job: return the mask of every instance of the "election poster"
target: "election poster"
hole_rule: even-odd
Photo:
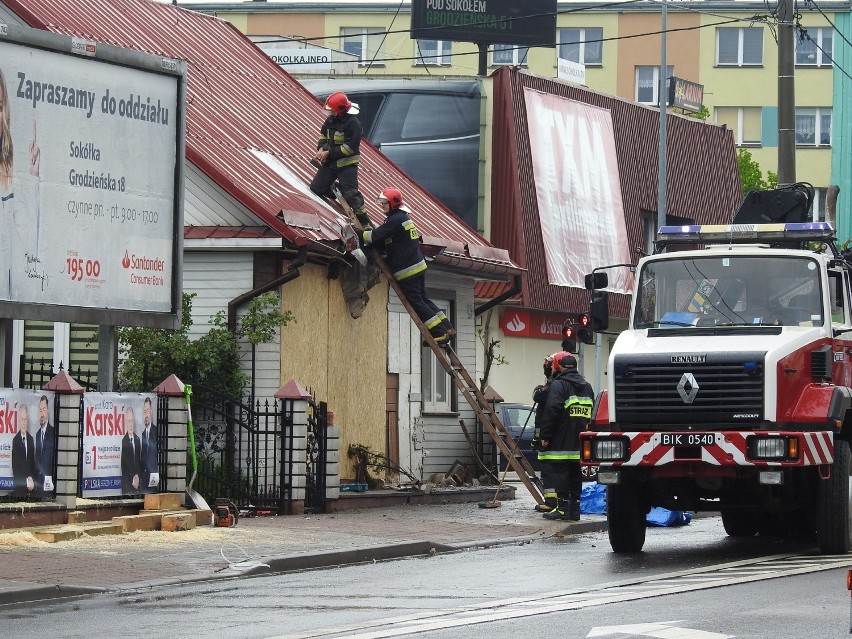
[[[81,443],[83,452],[82,497],[97,497],[146,494],[158,492],[160,477],[158,462],[159,452],[155,420],[157,395],[148,393],[86,393],[83,398],[83,434]]]
[[[54,394],[50,392],[0,388],[0,492],[27,498],[52,498],[55,494],[57,431],[52,421],[54,413]]]

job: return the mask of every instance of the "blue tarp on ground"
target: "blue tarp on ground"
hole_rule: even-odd
[[[586,483],[581,494],[581,514],[606,514],[606,486],[596,483]],[[654,507],[645,518],[649,526],[662,526],[662,527],[687,525],[692,520],[692,514],[682,511],[671,511],[664,508]]]

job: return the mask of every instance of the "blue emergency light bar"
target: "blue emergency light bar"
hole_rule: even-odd
[[[704,243],[763,243],[783,241],[805,242],[810,241],[829,241],[835,237],[835,230],[830,222],[808,222],[806,223],[745,224],[662,226],[657,235],[657,245]]]

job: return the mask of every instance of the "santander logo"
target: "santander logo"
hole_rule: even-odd
[[[126,269],[130,267],[130,260],[129,253],[126,249],[125,255],[122,261],[122,267]]]
[[[526,329],[526,325],[517,313],[516,313],[506,322],[505,326],[505,330],[512,332],[518,333],[523,331]]]

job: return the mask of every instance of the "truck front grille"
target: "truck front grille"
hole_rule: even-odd
[[[664,359],[659,355],[631,355],[617,356],[614,363],[615,395],[615,416],[620,429],[654,424],[674,428],[697,424],[746,425],[760,423],[764,414],[764,353],[721,353],[716,354],[680,356],[668,354]]]

